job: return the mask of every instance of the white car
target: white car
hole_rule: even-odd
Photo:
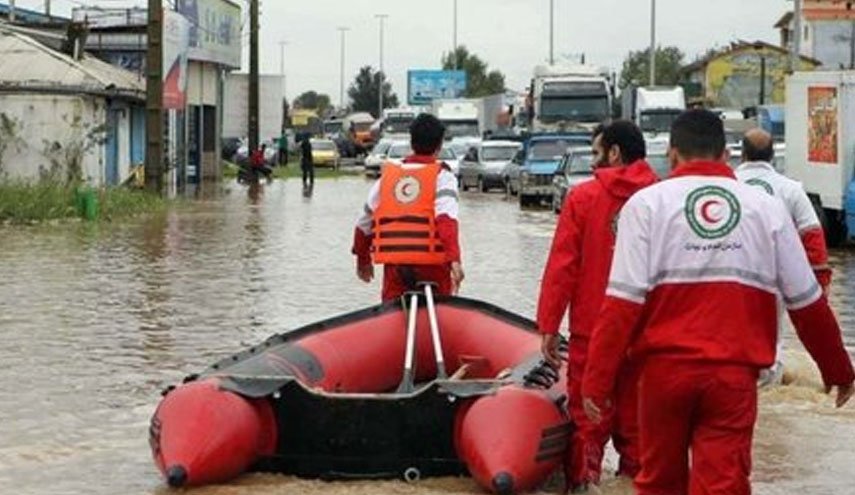
[[[398,164],[401,164],[406,157],[410,156],[413,152],[409,141],[398,141],[392,143],[390,146],[386,156],[386,161]]]
[[[439,160],[447,164],[451,170],[454,175],[459,178],[460,174],[460,164],[461,156],[456,153],[452,147],[444,146],[440,152],[439,157],[438,155]]]
[[[369,155],[365,159],[364,164],[365,172],[370,175],[379,176],[381,168],[387,157],[386,155],[390,147],[393,143],[393,141],[387,140],[381,140],[373,149]]]

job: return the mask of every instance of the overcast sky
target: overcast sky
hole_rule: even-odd
[[[286,55],[287,92],[291,100],[303,91],[312,89],[327,93],[337,102],[339,93],[339,26],[347,26],[346,84],[352,80],[361,65],[379,66],[379,26],[374,14],[389,14],[386,24],[385,68],[401,101],[406,100],[406,73],[408,69],[437,68],[442,54],[452,46],[454,0],[262,0],[261,39],[262,73],[279,73],[280,55],[279,41],[287,40]],[[534,66],[547,60],[549,51],[549,0],[458,0],[459,18],[458,41],[490,64],[505,73],[508,88],[523,90],[527,84]],[[690,58],[712,46],[726,44],[735,39],[761,39],[777,43],[779,39],[773,25],[793,3],[787,0],[657,0],[659,44],[679,46]],[[649,0],[556,0],[556,56],[586,54],[589,63],[611,67],[618,72],[627,51],[645,48],[649,43]],[[72,0],[57,0],[57,10],[69,10]],[[19,0],[17,4],[29,7],[43,4],[38,0]],[[96,5],[115,6],[123,3],[115,1],[93,1]]]

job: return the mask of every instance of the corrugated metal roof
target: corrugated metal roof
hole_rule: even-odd
[[[80,61],[54,50],[25,35],[0,27],[0,89],[7,91],[16,89],[46,91],[53,89],[59,92],[77,91],[102,95],[139,99],[145,99],[145,82],[133,73],[101,61],[92,56],[85,55]]]

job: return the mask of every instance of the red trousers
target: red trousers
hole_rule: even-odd
[[[571,335],[569,349],[568,386],[569,406],[571,418],[576,426],[573,436],[566,465],[567,482],[571,488],[600,482],[605,447],[610,437],[620,457],[618,474],[633,477],[639,472],[639,458],[637,412],[637,367],[626,363],[618,376],[614,407],[605,413],[603,422],[597,424],[590,421],[585,414],[582,404],[581,387],[588,355],[589,338],[575,336]]]
[[[449,264],[442,265],[416,265],[412,266],[384,265],[384,274],[381,300],[385,302],[399,298],[408,291],[418,289],[417,283],[428,282],[436,284],[434,291],[435,296],[452,294],[452,285]]]
[[[747,495],[751,493],[750,481],[752,436],[757,414],[757,370],[749,367],[653,357],[644,362],[639,383],[639,415],[641,458],[641,471],[635,480],[638,495]]]

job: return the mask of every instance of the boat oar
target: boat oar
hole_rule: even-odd
[[[436,360],[437,372],[437,378],[443,380],[448,378],[444,362],[444,357],[434,302],[432,284],[425,284],[424,289],[426,297],[428,313],[433,345]]]
[[[402,379],[396,393],[403,394],[412,393],[414,389],[414,373],[413,366],[415,346],[416,320],[418,309],[418,293],[413,293],[410,298],[409,315],[407,328],[404,367]]]

